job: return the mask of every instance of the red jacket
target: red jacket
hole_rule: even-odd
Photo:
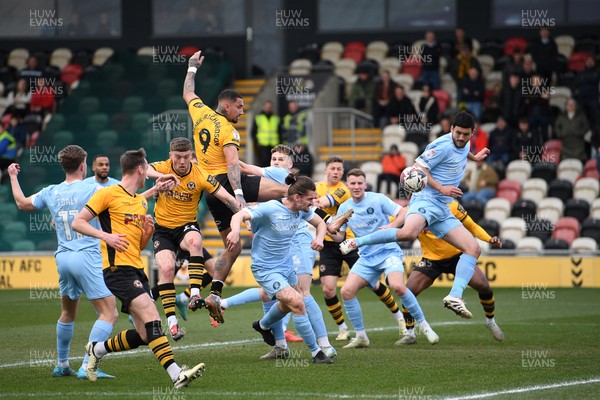
[[[402,155],[398,155],[386,154],[382,159],[381,163],[382,165],[382,172],[388,174],[400,175],[400,174],[406,165],[406,160]]]

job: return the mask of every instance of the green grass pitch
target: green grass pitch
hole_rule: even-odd
[[[501,399],[600,399],[600,289],[535,289],[541,293],[532,296],[527,289],[496,289],[496,320],[507,336],[503,343],[496,342],[485,327],[483,310],[474,291],[468,289],[464,297],[475,318],[470,321],[462,320],[442,307],[441,300],[448,290],[434,287],[418,297],[428,320],[442,339],[433,347],[420,335],[416,346],[394,346],[399,336],[396,324],[386,307],[371,293],[365,290],[359,295],[371,344],[370,349],[342,350],[343,343],[334,341],[336,328],[323,303],[320,289],[316,286],[312,292],[321,306],[333,345],[337,348],[338,356],[333,365],[312,365],[309,352],[303,344],[291,343],[292,359],[278,362],[258,360],[269,349],[251,328],[251,322],[261,316],[262,306],[255,304],[230,309],[225,314],[225,324],[213,329],[205,309],[191,314],[184,326],[188,335],[173,347],[178,364],[206,363],[206,372],[186,390],[173,390],[167,375],[147,347],[133,353],[110,354],[102,360],[101,369],[118,377],[114,380],[100,380],[95,383],[69,378],[52,378],[51,373],[55,363],[55,327],[59,314],[59,303],[53,290],[41,295],[27,290],[0,291],[0,307],[2,319],[0,362],[0,398],[189,400],[194,399],[432,399],[445,398],[468,399],[488,398]],[[79,369],[84,346],[95,317],[91,304],[82,299],[70,354],[72,368]],[[125,315],[121,314],[114,333],[131,327]],[[242,289],[225,288],[225,294],[230,295]]]

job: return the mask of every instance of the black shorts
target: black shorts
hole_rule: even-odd
[[[122,303],[121,312],[129,314],[129,307],[131,302],[140,295],[147,294],[151,297],[149,282],[144,270],[129,266],[118,266],[107,268],[103,270],[104,280],[107,287]]]
[[[413,271],[417,271],[427,276],[433,280],[436,280],[442,273],[447,274],[456,274],[456,267],[459,260],[461,253],[451,258],[443,260],[431,260],[424,258],[422,258],[418,265],[413,268]]]
[[[229,228],[233,212],[224,204],[219,199],[208,193],[206,199],[210,211],[220,233],[221,232]],[[249,203],[258,201],[259,190],[261,177],[259,176],[241,174],[241,185],[244,192],[244,197],[246,202]],[[224,189],[235,197],[234,193],[226,173],[214,176]]]
[[[153,236],[153,244],[154,254],[155,254],[162,250],[169,250],[176,252],[180,248],[180,244],[183,240],[186,234],[191,231],[195,231],[201,234],[198,222],[191,222],[176,228],[167,228],[159,225],[155,225],[155,230]]]
[[[359,258],[358,250],[354,250],[343,256],[339,247],[340,243],[325,241],[323,250],[320,251],[320,258],[319,265],[320,276],[334,276],[341,277],[342,266],[342,262],[345,261],[351,269],[358,260]]]

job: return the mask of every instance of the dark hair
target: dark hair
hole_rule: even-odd
[[[452,126],[456,126],[464,128],[474,129],[475,123],[475,121],[472,115],[467,112],[462,111],[456,114],[453,119]]]
[[[236,91],[230,89],[226,89],[221,92],[218,97],[218,102],[221,103],[221,101],[225,100],[232,101],[236,101],[237,99],[238,98],[243,99],[242,95]]]
[[[333,156],[328,159],[327,158],[325,165],[326,163],[326,167],[327,166],[332,163],[342,163],[343,165],[343,160],[341,157],[335,156]]]
[[[125,152],[120,158],[120,163],[122,171],[124,175],[132,172],[139,166],[145,163],[146,154],[145,149],[141,148],[137,150],[130,150]]]
[[[58,159],[62,169],[67,174],[73,173],[77,170],[87,157],[87,153],[84,149],[79,146],[75,145],[69,145],[59,151],[58,155]]]
[[[97,154],[93,157],[92,161],[94,162],[99,158],[108,158],[108,155],[104,154]]]
[[[193,150],[192,149],[192,143],[189,139],[182,137],[178,137],[171,140],[170,145],[170,151],[184,152]]]
[[[361,176],[365,178],[366,180],[366,174],[361,169],[357,168],[354,168],[347,172],[347,177],[350,176],[355,176],[359,177]]]
[[[292,172],[286,177],[285,182],[286,184],[290,185],[288,189],[288,198],[296,194],[301,196],[305,195],[309,191],[315,191],[316,187],[315,183],[309,178],[305,176],[295,176]]]

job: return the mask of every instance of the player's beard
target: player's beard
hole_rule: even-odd
[[[101,178],[99,179],[104,180],[108,178],[109,173],[107,172],[102,172],[97,174],[96,174],[98,178]]]
[[[464,148],[466,146],[467,142],[463,142],[465,143],[461,146],[460,147],[457,141],[453,139],[453,144],[454,142],[455,147],[460,148]]]

